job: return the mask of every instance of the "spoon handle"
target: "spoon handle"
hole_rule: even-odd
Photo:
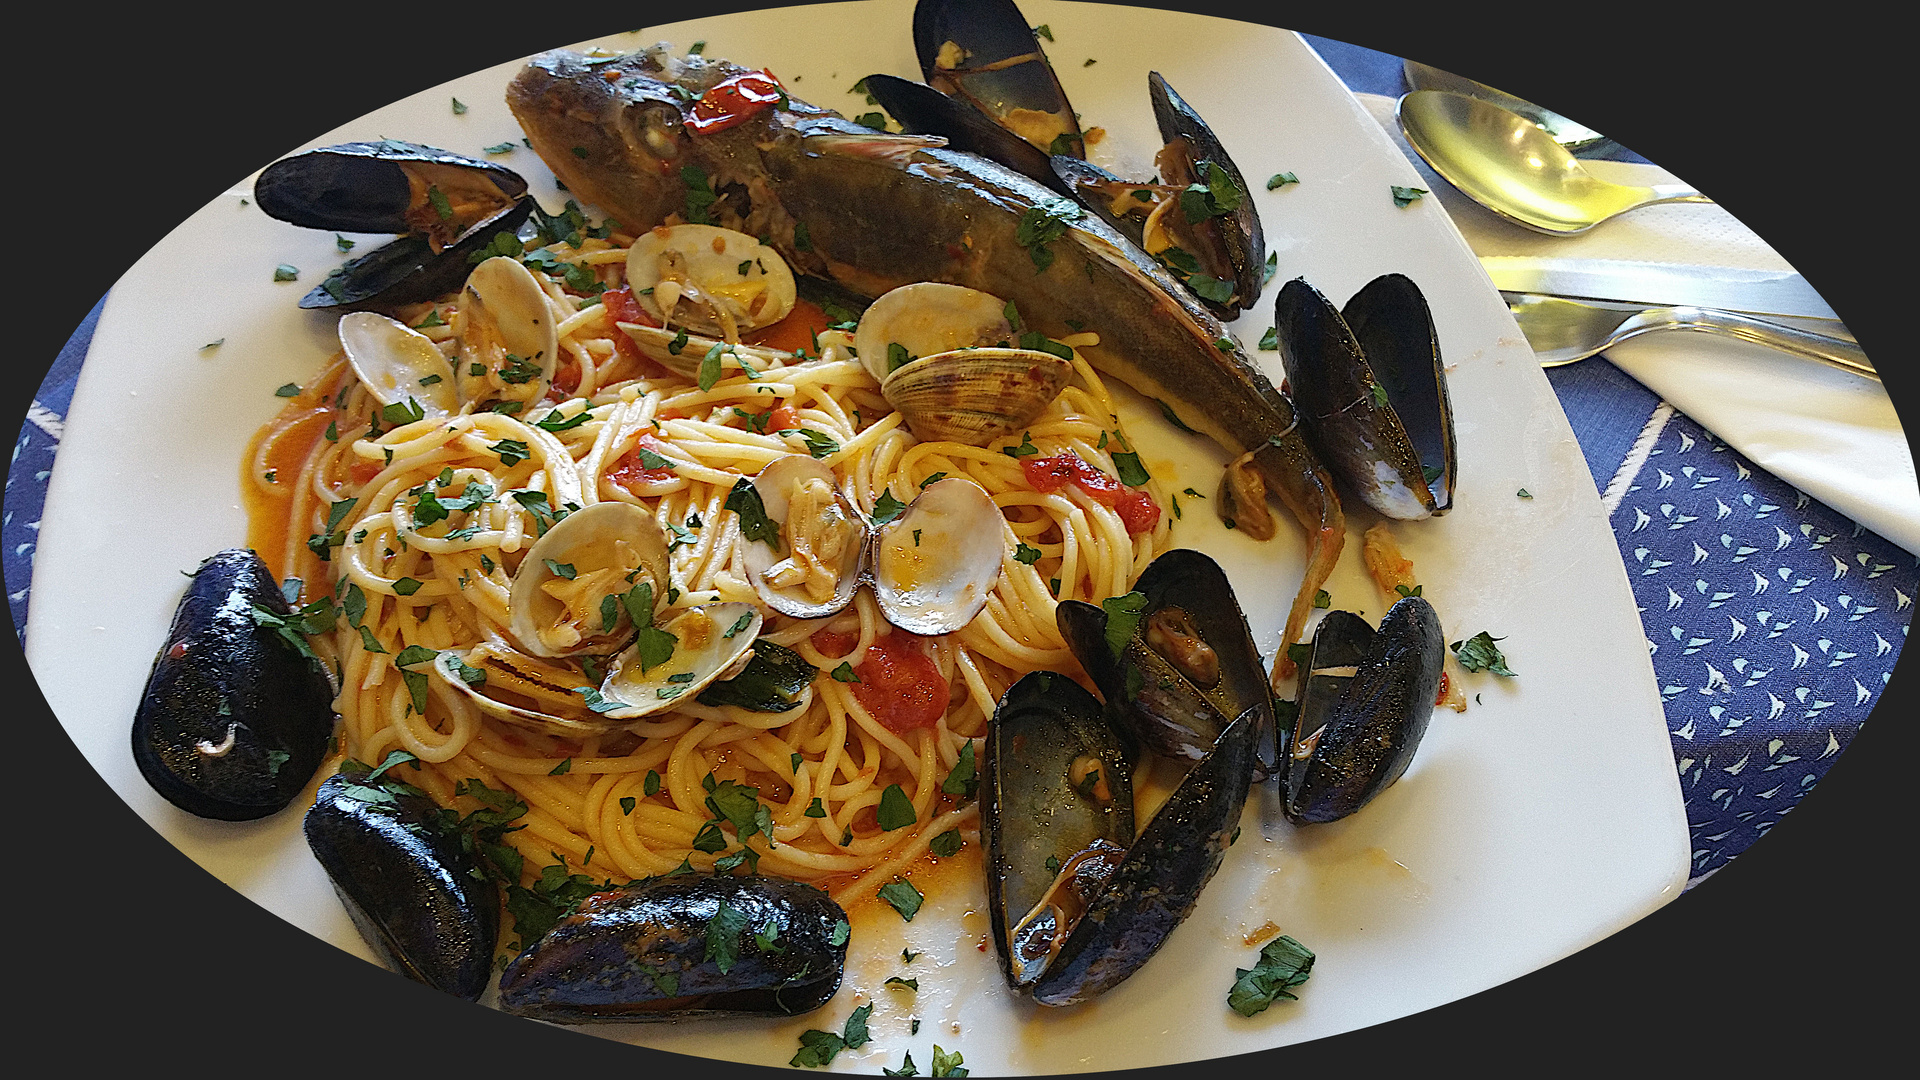
[[[1689,307],[1649,308],[1622,323],[1614,338],[1620,340],[1658,330],[1695,330],[1730,337],[1820,362],[1877,381],[1881,379],[1856,342],[1813,333],[1731,312]]]
[[[1678,184],[1655,184],[1646,189],[1652,196],[1643,205],[1649,205],[1657,203],[1678,202],[1713,203],[1713,199],[1690,187]]]

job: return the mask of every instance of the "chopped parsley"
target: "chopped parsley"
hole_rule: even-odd
[[[903,879],[898,879],[880,888],[878,892],[879,897],[889,903],[901,915],[904,920],[910,922],[921,907],[925,897],[909,882]]]
[[[1237,980],[1228,994],[1228,1004],[1236,1012],[1244,1016],[1254,1016],[1268,1008],[1278,999],[1297,1000],[1297,995],[1288,991],[1308,980],[1315,958],[1314,954],[1295,939],[1282,935],[1264,947],[1253,969],[1236,969]]]
[[[876,813],[877,822],[884,831],[891,831],[914,824],[917,820],[913,805],[899,784],[890,784],[884,789]]]
[[[948,857],[957,853],[964,843],[957,829],[951,829],[934,837],[929,844],[930,851],[935,855],[941,857]]]
[[[967,799],[973,797],[978,783],[974,746],[970,739],[964,744],[958,756],[954,767],[942,784],[941,789],[943,793],[957,795]]]
[[[1424,189],[1394,185],[1391,189],[1393,200],[1397,207],[1405,207],[1418,200],[1428,192]]]
[[[1450,647],[1466,671],[1471,672],[1490,671],[1495,674],[1510,677],[1518,677],[1506,665],[1506,658],[1494,643],[1505,638],[1494,638],[1485,630],[1469,639],[1453,642]]]
[[[731,490],[724,505],[739,517],[741,535],[748,540],[755,540],[765,543],[777,552],[781,549],[779,524],[768,517],[761,496],[749,478],[742,477]]]
[[[1297,177],[1293,172],[1275,173],[1266,183],[1266,190],[1274,190],[1285,185],[1300,183]]]
[[[1014,555],[1015,560],[1026,565],[1033,565],[1041,556],[1041,551],[1024,543],[1018,543]]]
[[[900,516],[908,505],[894,497],[889,489],[884,489],[875,504],[871,519],[874,525],[885,524]]]
[[[1054,261],[1054,255],[1047,245],[1066,236],[1071,224],[1082,216],[1083,211],[1079,204],[1065,198],[1054,198],[1028,209],[1021,217],[1016,228],[1015,242],[1027,248],[1037,273],[1046,271]]]

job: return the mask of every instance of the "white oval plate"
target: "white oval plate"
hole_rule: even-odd
[[[1452,640],[1492,631],[1520,678],[1467,677],[1468,712],[1439,711],[1411,770],[1356,818],[1301,831],[1278,821],[1270,784],[1249,801],[1240,839],[1192,915],[1140,974],[1092,1004],[1054,1013],[1013,999],[981,942],[983,890],[976,884],[938,892],[910,925],[886,909],[859,912],[845,986],[823,1010],[790,1021],[598,1026],[591,1033],[677,1052],[784,1067],[807,1027],[837,1030],[857,1003],[874,1002],[871,1043],[840,1055],[830,1068],[873,1073],[910,1053],[925,1076],[936,1044],[961,1052],[975,1075],[1131,1068],[1246,1053],[1366,1027],[1472,995],[1567,956],[1644,916],[1680,893],[1688,868],[1688,835],[1658,692],[1619,554],[1576,442],[1544,375],[1461,237],[1435,203],[1396,207],[1389,188],[1420,183],[1417,173],[1321,61],[1289,32],[1173,12],[1027,0],[1027,15],[1052,30],[1051,56],[1085,123],[1107,129],[1103,165],[1143,175],[1158,144],[1145,91],[1147,71],[1159,70],[1214,126],[1252,184],[1280,280],[1303,274],[1338,304],[1379,273],[1405,272],[1427,292],[1447,360],[1457,419],[1461,481],[1452,515],[1397,529]],[[297,809],[244,827],[197,820],[164,803],[137,775],[126,731],[188,570],[246,536],[238,484],[243,443],[281,405],[272,390],[310,375],[334,349],[330,319],[297,309],[295,301],[341,259],[332,235],[273,222],[246,202],[251,179],[201,209],[144,256],[114,287],[77,387],[41,529],[26,653],[47,700],[89,762],[149,825],[214,876],[288,922],[355,955],[370,957],[301,839]],[[852,114],[872,108],[847,88],[870,72],[917,77],[909,30],[912,0],[866,1],[708,18],[599,40],[623,50],[662,40],[777,73],[796,96]],[[521,136],[501,96],[518,62],[487,69],[394,103],[307,145],[392,136],[471,153]],[[1187,499],[1175,542],[1210,551],[1229,571],[1263,652],[1272,653],[1302,562],[1302,541],[1290,530],[1264,546],[1223,528],[1202,501]],[[1246,1019],[1225,1007],[1226,990],[1258,954],[1243,938],[1270,921],[1319,957],[1298,998]],[[1166,424],[1152,405],[1129,397],[1124,417],[1152,471],[1212,494],[1223,455]],[[1335,602],[1377,619],[1384,607],[1359,566],[1357,530],[1329,588]],[[504,157],[551,210],[567,198],[524,148]],[[1265,303],[1233,328],[1251,346],[1272,321]],[[918,978],[918,994],[881,988],[891,975]],[[1265,178],[1292,171],[1301,182],[1267,192]],[[271,281],[280,263],[302,268],[299,282]],[[1277,353],[1254,353],[1278,382]],[[1248,94],[1245,72],[1272,92]]]

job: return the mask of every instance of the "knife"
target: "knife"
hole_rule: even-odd
[[[1801,275],[1792,271],[1766,271],[1586,258],[1518,256],[1482,256],[1480,262],[1499,291],[1542,294],[1654,306],[1688,306],[1767,316],[1838,321],[1838,316]]]

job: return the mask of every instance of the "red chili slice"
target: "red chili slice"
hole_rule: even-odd
[[[731,128],[783,99],[785,93],[770,71],[744,73],[729,78],[713,86],[694,104],[685,122],[688,128],[698,133],[707,134]]]
[[[1070,482],[1096,501],[1114,508],[1121,517],[1130,535],[1150,531],[1159,521],[1160,509],[1146,492],[1125,487],[1115,478],[1094,467],[1076,454],[1067,453],[1045,458],[1034,457],[1022,460],[1022,467],[1031,488],[1042,493],[1054,492]]]

